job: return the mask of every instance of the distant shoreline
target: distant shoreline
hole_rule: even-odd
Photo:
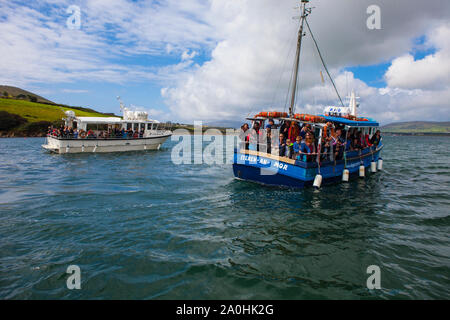
[[[393,136],[397,135],[398,136],[450,136],[450,133],[446,133],[430,132],[382,132],[383,135]]]

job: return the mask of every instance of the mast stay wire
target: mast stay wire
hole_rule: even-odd
[[[283,68],[282,70],[275,90],[271,101],[271,106],[273,106],[277,97],[277,93],[281,80],[283,74],[293,47],[293,42],[289,41],[290,42],[286,42],[281,52],[284,52],[290,44],[290,48],[287,52],[286,60],[285,58]],[[265,87],[269,87],[269,81],[271,77],[274,72],[269,72],[268,72],[265,77],[263,83],[265,83]],[[257,106],[253,106],[249,111],[247,115],[247,117],[255,111],[257,111],[259,107]],[[272,71],[276,70],[277,66],[271,67],[271,71]]]
[[[281,79],[282,78],[286,68],[287,63],[290,59],[291,53],[294,46],[294,42],[290,41],[290,46],[288,52],[287,50],[287,55],[284,61],[283,67],[282,68],[280,74],[275,91],[274,92],[271,104],[272,104],[272,107],[276,102],[276,100],[278,96],[278,92],[280,87]],[[287,43],[285,47],[286,49],[287,47]]]
[[[344,106],[344,105],[338,91],[334,82],[330,74],[323,58],[321,54],[320,50],[312,32],[307,19],[305,16],[305,21],[310,34],[313,41],[318,52],[319,56],[321,60],[325,70],[334,88],[337,95],[342,106],[343,108]]]
[[[328,79],[324,77],[323,72],[322,74],[323,67],[317,52],[314,48],[314,44],[311,39],[312,53],[313,51],[313,53],[315,65],[316,65],[318,70],[320,70],[321,83],[320,87],[319,100],[322,94],[322,98],[325,98],[327,102],[328,101],[332,101],[333,99],[329,94],[327,87],[328,87],[328,82],[327,84]]]
[[[295,69],[295,60],[293,63],[293,66],[291,70],[291,74],[289,83],[288,88],[286,95],[284,109],[283,111],[285,112],[287,107],[288,102],[290,95],[292,82],[294,77],[295,72],[294,67]]]

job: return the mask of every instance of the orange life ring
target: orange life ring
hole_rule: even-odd
[[[325,140],[327,137],[328,124],[327,126],[326,124],[323,128],[323,130],[322,135]],[[335,135],[334,127],[335,126],[331,125],[330,130],[330,137],[334,137]]]
[[[274,118],[287,117],[288,117],[288,114],[285,112],[279,112],[273,111],[271,112],[260,112],[254,116],[257,117]]]
[[[329,126],[325,125],[322,130],[323,130],[322,133],[323,140],[324,139],[326,139],[327,135],[327,131],[328,127]]]

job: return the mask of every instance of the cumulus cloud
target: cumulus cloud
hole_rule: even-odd
[[[449,104],[433,97],[425,89],[438,83],[448,86],[448,64],[450,60],[444,50],[444,42],[448,40],[444,26],[450,6],[447,2],[431,1],[427,7],[420,6],[421,1],[398,1],[394,4],[390,1],[327,1],[313,2],[315,8],[309,21],[340,92],[345,93],[355,88],[361,98],[361,113],[387,122],[397,119],[437,118]],[[178,82],[161,91],[173,113],[185,119],[228,119],[245,116],[265,108],[286,110],[294,49],[290,46],[296,39],[297,24],[290,19],[295,1],[278,2],[268,1],[230,1],[221,11],[238,12],[220,25],[222,39],[211,52],[211,60],[179,77]],[[321,83],[320,70],[325,74],[308,35],[304,40],[297,109],[303,112],[320,112],[324,104],[337,104],[337,97],[329,83]],[[442,50],[418,63],[430,64],[426,60],[435,60],[431,64],[443,67],[434,74],[415,79],[407,74],[413,69],[405,70],[401,64],[414,45],[413,39],[427,34],[429,42],[442,47]],[[349,66],[362,66],[388,62],[393,60],[386,77],[387,85],[384,92],[369,86],[344,69]],[[373,3],[381,7],[382,29],[373,31],[366,28],[366,8]],[[408,91],[391,95],[397,88],[410,89],[423,87],[421,91]],[[218,6],[225,1],[214,1],[214,5]],[[436,112],[430,114],[432,107]],[[407,84],[415,80],[414,85]]]
[[[287,109],[298,22],[290,17],[299,14],[292,9],[299,1],[247,0],[190,0],[142,1],[118,0],[76,1],[81,10],[81,30],[71,30],[66,27],[67,8],[74,3],[70,0],[26,2],[0,1],[0,82],[17,86],[51,83],[90,81],[126,84],[132,82],[149,82],[162,86],[161,93],[175,120],[207,120],[236,119],[264,109]],[[449,30],[450,2],[435,0],[426,2],[416,0],[355,0],[339,1],[331,0],[310,1],[315,8],[309,21],[338,89],[344,95],[354,88],[362,99],[360,112],[386,122],[398,119],[448,119],[449,73]],[[310,36],[304,38],[297,104],[298,111],[321,112],[322,105],[337,104],[337,99],[329,81],[322,82],[320,71],[325,75]],[[381,63],[391,63],[385,75],[386,88],[373,88],[345,70],[351,66],[368,66]],[[374,4],[381,8],[381,30],[370,30],[366,27],[367,7]],[[424,47],[435,48],[435,52],[420,59],[414,59],[414,38],[426,36]],[[146,59],[157,57],[168,58],[169,62],[161,65],[134,62],[135,57]]]
[[[436,53],[425,56],[423,59],[415,60],[411,54],[405,54],[393,60],[391,65],[387,71],[385,76],[389,87],[393,87],[405,89],[440,89],[448,87],[450,83],[450,23],[437,27],[432,33],[428,35],[428,44],[437,50]]]

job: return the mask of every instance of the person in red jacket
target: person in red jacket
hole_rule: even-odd
[[[288,135],[288,139],[291,141],[296,141],[297,135],[298,137],[300,133],[300,129],[298,125],[295,121],[292,121],[289,128]]]

